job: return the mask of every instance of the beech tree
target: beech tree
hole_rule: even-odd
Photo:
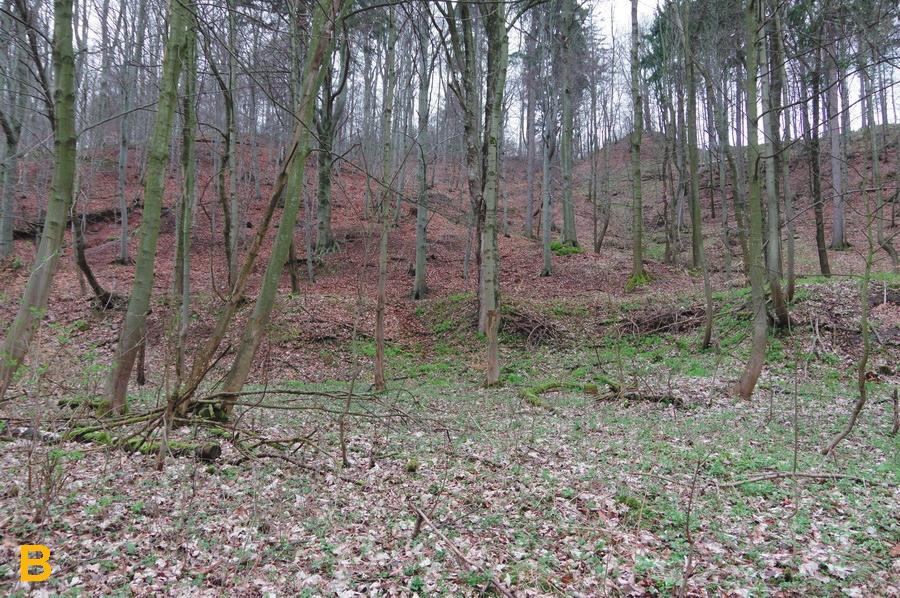
[[[416,20],[416,31],[418,58],[417,135],[416,140],[418,160],[416,220],[415,275],[412,295],[414,299],[423,299],[427,293],[426,275],[427,261],[428,184],[429,128],[429,98],[434,62],[430,55],[431,45],[429,19],[421,13]],[[420,10],[426,11],[428,6],[423,6]]]
[[[764,364],[768,338],[768,316],[765,303],[763,249],[763,226],[761,190],[761,159],[759,147],[758,99],[757,94],[760,43],[761,0],[747,0],[745,10],[745,64],[746,78],[744,94],[746,103],[748,180],[749,236],[749,273],[751,288],[751,307],[753,314],[752,346],[749,358],[736,390],[741,398],[747,399],[751,397]]]
[[[147,315],[149,310],[155,272],[155,265],[166,170],[170,154],[169,146],[178,95],[178,87],[185,50],[189,14],[193,7],[184,5],[181,0],[171,0],[169,8],[169,33],[165,50],[158,108],[148,150],[148,162],[144,186],[144,198],[139,247],[136,260],[134,279],[125,317],[119,336],[115,357],[107,384],[106,395],[107,408],[116,413],[123,413],[127,408],[126,398],[129,379],[140,347],[145,341]]]
[[[638,21],[637,0],[631,1],[631,96],[633,109],[631,143],[632,210],[632,271],[627,286],[633,288],[642,285],[647,279],[643,266],[643,217],[641,175],[641,141],[643,133],[643,102],[641,94],[640,76],[639,47],[640,38]]]
[[[53,129],[55,160],[51,190],[39,245],[25,289],[21,298],[15,319],[7,332],[0,355],[0,399],[4,396],[27,353],[45,311],[53,280],[59,261],[70,208],[73,201],[77,144],[75,125],[75,62],[73,44],[73,4],[71,0],[54,0],[54,28],[52,61],[54,77],[52,108],[49,114]]]

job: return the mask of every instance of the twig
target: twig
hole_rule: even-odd
[[[419,519],[431,527],[439,537],[450,550],[455,555],[461,566],[483,573],[479,568],[466,558],[452,542],[441,531],[418,506],[410,502],[410,506],[414,511]],[[513,593],[504,585],[495,579],[493,575],[489,576],[491,585],[502,595],[508,598],[515,598]]]
[[[892,399],[893,407],[893,424],[891,432],[891,436],[896,436],[900,430],[900,405],[898,405],[898,389],[894,387]]]
[[[702,459],[698,459],[697,465],[695,469],[690,488],[690,493],[686,510],[684,527],[685,539],[688,545],[688,550],[682,575],[682,583],[679,589],[678,596],[682,598],[687,595],[687,587],[688,581],[693,573],[693,563],[694,539],[690,529],[691,518],[696,491],[697,482],[702,468],[710,456],[708,455]]]

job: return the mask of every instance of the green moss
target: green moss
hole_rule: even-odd
[[[569,243],[565,243],[558,241],[552,241],[550,247],[554,254],[558,256],[566,256],[576,254],[580,254],[585,251],[582,247]]]
[[[639,274],[630,276],[625,286],[625,291],[629,292],[646,285],[651,282],[652,278],[646,271],[643,271]]]

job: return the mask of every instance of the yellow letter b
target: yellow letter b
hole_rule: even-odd
[[[50,549],[43,545],[20,545],[20,581],[25,582],[42,582],[47,580],[51,576],[52,569],[49,563],[50,553]],[[40,573],[33,574],[29,572],[29,567],[41,567]],[[40,558],[31,558],[29,553],[40,553]]]

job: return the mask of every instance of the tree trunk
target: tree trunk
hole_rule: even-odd
[[[787,232],[786,253],[785,258],[787,283],[786,288],[786,301],[792,301],[794,296],[796,280],[795,265],[795,244],[796,230],[793,189],[791,182],[790,160],[793,141],[791,137],[791,105],[786,64],[786,54],[784,44],[784,32],[782,26],[781,11],[776,7],[774,16],[776,57],[773,61],[774,68],[773,76],[778,78],[778,87],[782,92],[782,111],[784,115],[783,138],[782,149],[778,156],[781,173],[782,188],[784,199],[784,210]]]
[[[108,380],[106,391],[107,408],[116,413],[123,413],[126,409],[126,396],[129,380],[139,348],[144,339],[146,320],[153,288],[154,270],[166,171],[169,157],[169,142],[177,101],[178,83],[186,34],[186,25],[188,9],[177,0],[170,3],[169,35],[164,56],[158,109],[148,149],[149,160],[144,185],[144,201],[139,248],[135,268],[134,281],[113,364]]]
[[[486,121],[484,193],[485,216],[482,243],[482,271],[485,329],[488,333],[488,314],[493,311],[498,315],[489,322],[495,328],[488,334],[496,339],[493,343],[489,343],[487,361],[495,366],[488,368],[486,384],[490,386],[499,383],[499,369],[497,365],[497,349],[496,336],[499,323],[499,256],[497,226],[497,209],[499,201],[500,169],[500,139],[502,135],[503,98],[506,81],[508,61],[508,37],[506,27],[506,5],[493,3],[485,12],[485,5],[481,5],[487,40],[487,72]]]
[[[57,267],[69,212],[73,199],[76,157],[75,102],[75,67],[72,24],[72,0],[54,0],[53,68],[55,75],[55,87],[53,104],[55,163],[50,196],[40,242],[28,281],[20,301],[16,318],[8,330],[0,356],[0,400],[4,396],[27,352],[46,309],[51,285]]]
[[[222,391],[225,395],[221,407],[224,416],[228,416],[234,406],[235,394],[244,386],[270,316],[291,243],[300,203],[300,191],[305,172],[306,160],[310,153],[312,120],[315,107],[315,97],[324,76],[323,64],[330,60],[334,42],[333,38],[335,29],[340,27],[348,4],[345,0],[335,0],[330,7],[314,10],[310,36],[310,47],[305,59],[298,115],[296,142],[288,162],[290,173],[285,194],[285,202],[278,230],[261,284],[259,293],[238,346],[235,358],[223,384]],[[239,286],[245,285],[246,275],[243,271],[238,279]],[[251,254],[258,251],[257,243],[261,242],[257,236]],[[249,270],[250,265],[245,261],[244,270]]]
[[[780,66],[777,62],[778,56],[770,63],[768,49],[768,41],[765,34],[769,31],[769,27],[763,27],[763,40],[760,44],[763,67],[768,74],[763,80],[762,87],[763,124],[765,144],[766,223],[767,227],[765,260],[767,277],[777,325],[786,329],[790,323],[789,315],[781,284],[781,231],[778,194],[776,158],[779,153],[779,132],[778,121],[780,114],[779,104],[781,92],[775,72]]]
[[[24,38],[21,25],[13,23],[11,17],[9,22],[15,32],[10,36],[9,67],[18,83],[14,86],[9,80],[6,97],[8,101],[9,112],[4,112],[0,105],[0,124],[5,142],[4,158],[0,164],[0,193],[2,197],[0,204],[0,261],[5,260],[14,252],[14,224],[16,213],[16,200],[20,187],[19,162],[19,145],[25,104],[27,73],[24,57],[19,55],[23,52],[15,50],[14,42],[24,46]],[[10,68],[14,62],[16,68]]]
[[[562,196],[563,222],[562,240],[563,244],[574,247],[578,246],[573,198],[573,129],[574,121],[572,91],[571,54],[572,50],[571,39],[577,26],[572,5],[573,0],[562,0],[563,40],[561,51],[562,74],[561,107],[561,126],[560,157],[563,182]]]
[[[689,31],[691,20],[687,14],[681,24],[687,87],[687,128],[689,175],[690,200],[692,219],[692,244],[694,248],[694,265],[702,270],[704,283],[704,295],[706,303],[706,323],[700,349],[704,350],[710,347],[713,327],[713,308],[710,276],[706,260],[702,230],[702,219],[699,196],[698,149],[695,67]]]
[[[843,146],[841,135],[839,101],[838,97],[839,79],[839,71],[837,51],[837,42],[834,38],[837,34],[832,26],[831,30],[832,40],[831,50],[828,54],[829,58],[827,100],[828,127],[830,140],[831,174],[833,198],[832,207],[832,233],[831,248],[835,250],[843,250],[847,246],[845,238],[844,189],[844,182],[842,178]]]
[[[536,141],[535,136],[536,120],[535,116],[537,99],[536,86],[536,39],[539,32],[540,19],[533,15],[530,35],[526,37],[525,63],[526,109],[526,153],[527,201],[524,226],[526,236],[531,238],[534,234],[534,225],[533,220],[535,197],[535,171]]]
[[[751,354],[737,387],[737,392],[741,398],[750,399],[764,364],[767,346],[767,317],[764,287],[765,280],[762,245],[762,218],[760,164],[757,95],[757,75],[759,46],[760,0],[748,0],[746,8],[746,49],[745,53],[746,71],[745,91],[747,124],[748,183],[748,197],[750,225],[749,244],[749,266],[753,315],[753,328]]]
[[[825,239],[824,225],[823,202],[821,190],[819,130],[820,100],[820,79],[818,66],[816,66],[811,74],[812,115],[812,123],[810,127],[808,112],[808,100],[806,96],[805,85],[803,88],[803,102],[802,121],[808,148],[809,174],[812,199],[816,229],[816,240],[818,260],[821,274],[825,276],[830,276],[830,270]]]
[[[430,39],[428,21],[423,18],[417,25],[417,32],[419,51],[419,81],[417,115],[417,151],[419,155],[418,168],[418,200],[416,210],[416,229],[415,274],[414,286],[412,295],[415,300],[424,298],[427,292],[426,277],[427,243],[428,199],[427,167],[428,145],[429,92],[431,81],[431,66],[429,62]]]
[[[181,385],[185,371],[185,350],[191,314],[190,263],[190,246],[194,204],[196,200],[196,158],[195,133],[197,126],[196,100],[197,62],[197,50],[196,45],[197,25],[192,14],[188,22],[183,62],[184,78],[182,108],[183,115],[181,155],[182,181],[181,197],[178,206],[176,233],[176,247],[174,293],[176,309],[176,355],[175,362],[176,388]]]
[[[388,253],[389,209],[392,194],[390,184],[392,168],[392,125],[396,79],[395,47],[397,38],[394,9],[390,7],[387,24],[385,74],[383,80],[382,132],[383,140],[382,167],[382,190],[379,205],[379,221],[380,229],[376,310],[376,345],[374,387],[375,391],[382,391],[386,388],[385,367],[385,339],[384,322],[386,303],[386,288]]]
[[[647,280],[643,268],[643,252],[642,241],[643,227],[641,173],[641,143],[643,123],[642,103],[640,87],[639,42],[639,29],[637,17],[637,0],[631,0],[631,90],[633,110],[631,144],[632,209],[632,272],[627,285],[629,289],[642,285]]]
[[[543,264],[541,276],[552,276],[552,269],[551,235],[552,223],[551,180],[551,162],[554,150],[555,110],[552,99],[552,94],[548,93],[543,117],[542,138],[542,175],[541,196],[542,200],[541,215],[542,249]]]

